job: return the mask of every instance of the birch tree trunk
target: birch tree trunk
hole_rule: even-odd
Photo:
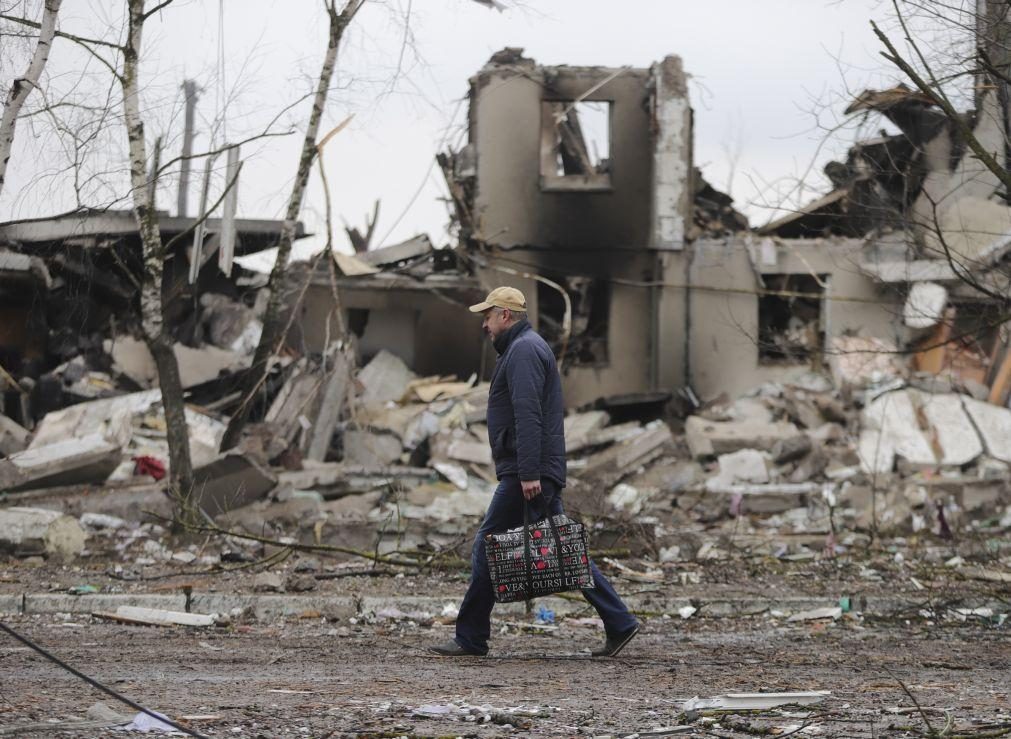
[[[177,521],[184,525],[197,522],[197,512],[192,505],[193,476],[182,388],[177,360],[164,322],[162,286],[165,254],[146,169],[146,146],[143,120],[140,111],[138,74],[143,28],[145,20],[145,0],[128,0],[128,34],[123,50],[123,68],[120,80],[123,91],[125,122],[128,136],[133,207],[141,239],[144,269],[141,288],[141,312],[144,337],[156,364],[165,416],[170,457],[170,482],[176,506]]]
[[[14,79],[5,101],[2,118],[0,122],[0,195],[3,192],[7,167],[11,154],[17,120],[23,105],[32,90],[36,88],[49,56],[56,30],[56,20],[63,0],[46,0],[40,27],[40,35],[31,60],[23,76]]]
[[[263,331],[250,368],[246,373],[241,387],[242,400],[230,420],[221,445],[222,451],[234,447],[239,441],[241,432],[246,423],[252,403],[266,376],[271,358],[275,353],[281,340],[286,318],[284,311],[286,297],[282,288],[296,229],[296,225],[316,151],[316,141],[336,62],[338,49],[345,29],[366,0],[347,0],[343,10],[337,13],[335,1],[327,3],[329,22],[329,41],[319,78],[294,182],[281,232],[277,258],[269,279],[270,297],[263,317]]]

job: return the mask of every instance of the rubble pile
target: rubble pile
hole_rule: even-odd
[[[301,471],[276,471],[277,484],[267,499],[231,511],[218,520],[257,535],[268,529],[279,535],[296,535],[303,543],[328,543],[386,553],[396,551],[453,548],[464,554],[476,523],[484,513],[496,482],[485,421],[488,384],[442,376],[417,377],[398,356],[383,350],[356,374],[354,399],[347,422],[342,423],[337,433],[340,462],[318,463],[303,459]],[[663,421],[612,423],[604,410],[570,414],[565,421],[570,459],[570,486],[581,491],[610,489],[626,476],[673,450],[673,435]],[[570,505],[607,520],[614,512],[604,496],[570,496]]]
[[[739,398],[708,403],[673,428],[662,420],[613,422],[606,410],[573,411],[565,419],[570,478],[566,506],[589,523],[594,548],[665,562],[722,558],[742,548],[782,557],[813,557],[869,542],[872,537],[932,533],[940,537],[1011,528],[1011,410],[983,401],[924,372],[903,376],[896,364],[877,355],[861,364],[846,356],[833,365],[835,380],[809,373],[791,384],[767,383]],[[451,551],[465,557],[471,535],[496,484],[485,421],[488,384],[444,376],[418,377],[394,354],[382,350],[351,379],[345,366],[346,408],[332,423],[332,440],[322,461],[295,452],[309,447],[322,410],[321,391],[330,380],[306,359],[288,364],[285,380],[266,414],[235,451],[218,454],[223,420],[192,408],[187,411],[201,507],[225,530],[378,554]],[[144,507],[123,492],[165,474],[164,420],[156,413],[159,392],[150,390],[78,404],[46,415],[24,449],[0,461],[5,490],[29,490],[85,482],[125,486],[104,497],[86,498],[85,516],[129,516]],[[139,553],[141,561],[166,562],[172,557],[153,545]],[[46,546],[21,547],[9,536],[8,552],[46,553]],[[263,544],[251,543],[248,554],[264,553]]]

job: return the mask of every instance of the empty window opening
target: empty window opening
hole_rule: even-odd
[[[347,312],[347,322],[348,328],[354,335],[360,339],[364,334],[368,324],[369,314],[369,309],[351,308]]]
[[[599,366],[608,364],[608,330],[611,293],[609,282],[583,277],[552,277],[553,281],[563,286],[571,303],[571,331],[565,350],[563,366]],[[538,329],[558,357],[561,352],[564,341],[564,325],[565,303],[560,292],[551,286],[538,282]]]
[[[611,101],[544,101],[542,108],[541,164],[542,183],[545,187],[565,189],[606,189],[610,187],[611,156]]]
[[[825,285],[829,277],[800,274],[774,274],[762,276],[767,290],[783,294],[761,295],[758,302],[758,339],[760,364],[821,364],[825,335],[823,310]]]

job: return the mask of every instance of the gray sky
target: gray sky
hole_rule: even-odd
[[[390,244],[424,230],[438,243],[447,242],[445,188],[433,158],[439,147],[463,141],[468,78],[500,47],[519,46],[540,63],[644,67],[670,53],[679,54],[691,78],[690,95],[696,113],[695,158],[712,184],[730,191],[755,224],[766,221],[779,192],[807,200],[827,186],[819,171],[830,155],[839,156],[853,139],[854,131],[841,132],[823,148],[824,126],[834,124],[846,101],[846,85],[855,90],[896,81],[880,58],[868,21],[886,12],[877,0],[726,0],[705,3],[670,0],[525,0],[526,7],[497,12],[467,0],[371,0],[355,20],[341,53],[337,86],[330,96],[324,131],[354,112],[354,122],[330,143],[324,155],[336,212],[360,226],[376,197],[383,201],[377,237]],[[325,18],[318,2],[308,0],[208,0],[180,0],[151,21],[142,75],[151,137],[164,132],[171,156],[180,130],[178,84],[192,76],[205,88],[199,104],[199,147],[209,144],[211,123],[227,108],[224,134],[233,141],[260,129],[282,109],[311,89],[325,46]],[[241,216],[282,217],[302,140],[296,135],[247,144],[239,195]],[[57,156],[52,139],[27,137],[16,146],[9,189],[0,202],[0,219],[41,215],[70,207],[66,176],[55,175],[30,187],[36,161]],[[102,34],[116,25],[117,2],[66,2],[62,28]],[[50,70],[56,84],[67,83],[84,61],[63,43],[56,46]],[[324,232],[322,191],[315,171],[302,219],[316,233]],[[792,191],[791,186],[815,161],[814,190]],[[281,116],[282,123],[300,126],[308,111],[304,103]],[[174,189],[170,182],[160,195],[159,207],[175,210]],[[116,143],[103,152],[115,168],[124,147]],[[335,244],[348,248],[338,219]],[[91,64],[91,85],[101,78],[101,68]],[[199,191],[195,186],[189,199],[193,210]],[[111,124],[108,135],[126,137]]]

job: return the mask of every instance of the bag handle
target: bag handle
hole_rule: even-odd
[[[531,600],[533,596],[533,577],[530,538],[530,511],[531,503],[524,496],[524,569],[526,577],[526,600]],[[545,518],[547,519],[555,544],[563,584],[567,578],[567,569],[562,551],[561,539],[555,522],[551,514],[543,492],[538,496],[544,503]]]

